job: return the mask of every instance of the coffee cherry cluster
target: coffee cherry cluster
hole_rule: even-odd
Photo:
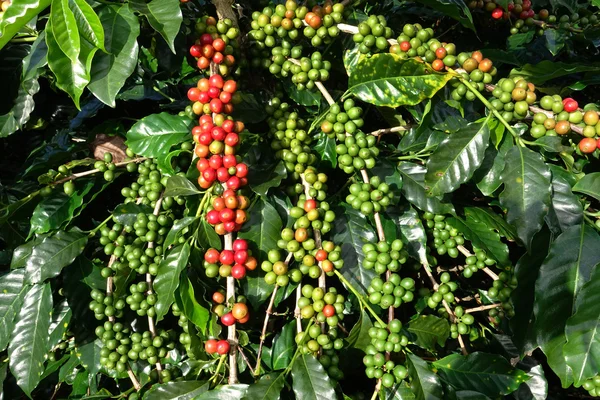
[[[210,66],[211,62],[219,66],[219,71],[221,75],[226,76],[235,63],[235,59],[233,55],[234,50],[234,46],[238,46],[235,40],[239,35],[239,30],[234,27],[230,19],[224,19],[218,22],[214,17],[204,16],[196,23],[195,28],[196,32],[200,37],[190,49],[190,56],[197,58],[197,65],[200,70],[207,70]]]
[[[368,333],[371,342],[366,349],[366,354],[363,358],[363,363],[366,368],[365,372],[368,378],[373,379],[381,379],[382,385],[388,388],[406,379],[408,375],[408,371],[406,367],[386,358],[384,352],[401,352],[403,348],[408,345],[408,338],[401,334],[402,324],[399,320],[395,319],[389,322],[388,326],[382,326],[379,322],[375,322],[373,327],[369,329]]]
[[[353,41],[358,44],[358,50],[363,54],[381,52],[387,51],[389,46],[388,39],[392,38],[394,34],[393,30],[387,26],[387,21],[383,15],[370,15],[366,21],[359,23],[357,33],[353,35]]]
[[[302,279],[302,274],[298,269],[292,268],[293,269],[288,268],[289,262],[282,261],[282,256],[280,251],[276,249],[270,249],[267,255],[267,260],[264,260],[261,264],[261,269],[266,273],[264,278],[266,283],[272,285],[276,284],[278,286],[283,287],[289,284],[290,280],[295,283],[299,283]]]
[[[512,292],[517,286],[517,280],[512,271],[503,271],[497,275],[499,279],[494,280],[492,287],[488,291],[487,296],[494,301],[498,301],[502,303],[501,310],[493,309],[489,311],[489,317],[500,319],[504,317],[512,318],[515,314],[513,306],[511,302],[511,297]]]
[[[338,155],[338,161],[341,168],[345,173],[352,174],[355,170],[370,169],[374,167],[376,162],[376,158],[379,154],[379,150],[376,146],[377,140],[375,136],[369,135],[359,131],[355,135],[351,136],[343,135],[343,141],[336,146],[336,151]]]
[[[454,313],[456,317],[455,321],[450,326],[451,337],[455,339],[460,335],[463,335],[471,333],[471,326],[474,324],[475,320],[472,314],[465,313],[463,308],[461,306],[457,306],[454,310]]]
[[[440,303],[444,301],[449,304],[455,303],[455,297],[453,292],[458,289],[458,283],[451,281],[451,275],[447,272],[443,272],[440,276],[440,285],[431,295],[427,297],[427,303],[428,307],[434,310],[438,308]]]
[[[249,321],[250,316],[248,308],[245,303],[238,302],[233,305],[229,311],[225,310],[226,311],[220,318],[221,323],[225,326],[229,326],[233,325],[237,323],[243,324]]]
[[[123,316],[123,310],[126,304],[122,299],[115,299],[112,294],[107,295],[96,289],[93,289],[91,293],[92,300],[89,305],[89,309],[93,311],[97,320],[103,320],[107,318],[115,317],[119,318]]]
[[[205,351],[209,354],[214,354],[223,355],[229,353],[230,345],[228,341],[223,339],[219,340],[214,339],[210,339],[205,342]]]
[[[311,90],[315,88],[315,83],[327,81],[329,78],[329,72],[332,66],[330,62],[322,59],[322,56],[320,52],[313,52],[310,57],[303,57],[296,62],[292,62],[289,60],[284,61],[281,67],[281,75],[286,76],[291,73],[291,80],[300,91],[306,89]],[[269,69],[273,73],[277,69],[273,67],[277,65],[275,57],[274,62]]]
[[[337,337],[333,338],[334,344],[334,349],[327,350],[323,350],[319,356],[318,355],[318,360],[324,368],[331,379],[335,381],[339,381],[344,378],[344,374],[342,370],[338,367],[339,363],[339,357],[336,353],[336,349],[335,345],[338,343],[339,347],[339,342],[336,342]],[[328,332],[328,336],[332,337],[335,331],[337,335],[337,330],[331,329]]]
[[[193,102],[192,109],[196,115],[204,114],[209,116],[214,113],[218,114],[222,113],[229,114],[233,111],[233,105],[239,101],[239,95],[236,97],[237,83],[233,80],[224,81],[221,75],[216,74],[206,78],[201,78],[198,82],[197,86],[189,89],[187,95],[189,100]],[[234,131],[235,123],[231,128],[232,133]]]
[[[336,103],[331,106],[327,115],[321,126],[321,130],[326,134],[331,137],[335,135],[346,135],[346,133],[351,135],[355,134],[358,130],[364,126],[364,121],[362,118],[363,111],[361,107],[356,106],[354,100],[348,99],[343,103],[343,107]]]
[[[220,252],[214,248],[208,249],[204,256],[204,263],[206,274],[209,278],[214,278],[218,276],[223,277],[231,276],[236,279],[241,279],[245,277],[247,271],[256,269],[257,263],[256,258],[252,256],[247,243],[244,239],[236,239],[233,243],[233,250],[224,250]]]
[[[442,215],[437,215],[427,212],[423,214],[423,218],[426,222],[427,229],[429,228],[434,239],[434,245],[438,254],[442,256],[446,254],[452,258],[457,258],[459,254],[457,247],[463,245],[465,242],[464,236],[458,232],[458,230],[452,227],[445,222],[446,216]]]
[[[463,272],[463,276],[466,278],[470,278],[477,271],[486,267],[495,265],[495,260],[489,258],[484,250],[479,249],[475,246],[473,246],[474,255],[467,256],[465,260],[465,264]]]
[[[494,99],[490,102],[494,108],[499,111],[503,111],[502,116],[508,123],[514,119],[521,120],[528,116],[529,111],[529,107],[535,103],[537,98],[534,85],[519,77],[500,79],[492,92]]]
[[[206,215],[207,222],[215,227],[215,231],[221,235],[232,232],[238,231],[247,219],[246,210],[250,204],[247,196],[237,195],[232,189],[228,189],[223,192],[222,196],[214,198],[212,204],[212,209]]]
[[[140,281],[129,286],[130,295],[126,297],[125,301],[129,306],[131,310],[136,312],[138,316],[148,316],[154,319],[156,312],[154,305],[156,304],[157,298],[155,294],[151,292],[148,292],[149,287],[146,281]]]
[[[138,340],[136,348],[137,352],[132,349],[132,341],[130,328],[126,327],[120,322],[105,321],[103,325],[98,326],[95,330],[95,334],[102,341],[103,346],[100,352],[100,364],[108,369],[115,370],[118,372],[124,372],[126,371],[129,360],[137,360],[143,348]]]
[[[597,375],[583,382],[583,383],[582,387],[587,391],[590,396],[596,397],[600,397],[600,375]]]
[[[331,210],[328,202],[323,201],[319,201],[313,198],[307,199],[305,195],[301,195],[296,206],[291,208],[290,212],[290,216],[296,220],[294,224],[294,229],[308,229],[310,228],[319,230],[323,233],[328,233],[331,229],[331,224],[335,219],[335,213]]]
[[[389,186],[386,182],[382,182],[378,176],[371,176],[369,183],[353,183],[349,189],[350,193],[346,198],[346,202],[351,205],[354,209],[359,210],[362,214],[367,215],[384,210],[391,203],[393,196]]]
[[[383,308],[387,308],[392,307],[396,308],[400,307],[403,303],[407,303],[413,301],[414,297],[415,282],[413,278],[407,277],[402,279],[399,274],[393,273],[386,282],[381,277],[376,277],[372,279],[367,290],[369,294],[369,302],[380,306]]]
[[[146,160],[140,164],[132,163],[127,164],[126,168],[128,172],[132,173],[137,171],[138,175],[138,179],[128,187],[122,188],[121,193],[125,199],[123,203],[137,202],[154,207],[165,187],[168,177],[162,175],[158,167],[156,160]],[[162,210],[170,210],[175,204],[182,205],[186,202],[183,197],[177,196],[175,197],[167,197],[163,198],[162,205]]]
[[[311,11],[307,12],[304,18],[305,27],[303,33],[306,38],[311,39],[311,46],[317,47],[323,44],[329,44],[339,35],[340,31],[336,24],[343,21],[344,4],[339,3],[333,4],[327,1],[323,6],[315,5]]]
[[[378,242],[377,244],[367,243],[362,247],[364,258],[362,264],[363,268],[369,270],[373,269],[379,275],[386,273],[388,271],[396,272],[400,270],[403,264],[407,263],[408,257],[408,253],[404,248],[404,244],[400,239],[396,239],[390,244],[383,241]]]
[[[476,51],[469,53],[460,53],[455,59],[465,72],[460,73],[463,79],[469,81],[474,88],[480,92],[484,92],[487,85],[491,83],[497,72],[495,67],[493,67],[491,60],[484,58],[480,51]],[[465,84],[458,79],[454,79],[450,82],[453,88],[451,95],[454,100],[460,101],[464,98],[472,102],[476,97],[475,93],[468,90]],[[511,112],[514,107],[510,106]]]

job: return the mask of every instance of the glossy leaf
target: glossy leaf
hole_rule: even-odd
[[[190,280],[187,276],[181,276],[180,286],[177,291],[178,296],[181,302],[181,308],[185,316],[205,335],[210,316],[209,310],[199,304],[196,298],[194,288]]]
[[[511,241],[516,240],[517,236],[514,228],[505,221],[502,216],[498,215],[493,209],[478,207],[465,207],[464,212],[467,219],[479,221],[484,223],[491,229],[497,231],[499,235],[506,238]]]
[[[469,217],[465,220],[452,217],[447,220],[449,224],[463,234],[466,239],[471,241],[473,245],[485,251],[488,256],[496,260],[500,266],[510,265],[509,254],[509,250],[507,245],[501,241],[500,235],[489,227],[485,222],[473,217]]]
[[[411,379],[411,388],[417,400],[443,400],[443,388],[439,376],[432,371],[426,362],[416,355],[408,354],[407,357],[409,362],[408,365],[408,372]]]
[[[287,177],[287,171],[283,161],[279,161],[279,162],[271,166],[266,170],[255,171],[249,178],[250,186],[254,192],[261,196],[267,196],[269,189],[281,186],[281,181]]]
[[[73,12],[70,7],[69,0],[52,0],[50,19],[52,35],[61,51],[73,62],[79,61],[79,56],[81,49],[81,42],[79,34],[78,25]]]
[[[22,83],[19,87],[18,93],[13,102],[14,105],[9,112],[3,115],[0,115],[0,138],[8,136],[22,128],[29,120],[31,114],[35,108],[34,95],[38,93],[40,86],[36,77],[22,82]]]
[[[196,397],[208,391],[210,387],[210,384],[203,381],[181,381],[177,382],[170,382],[161,384],[153,385],[143,397],[144,400],[192,400]]]
[[[83,195],[76,193],[70,196],[62,192],[58,192],[50,196],[45,198],[38,204],[31,217],[31,233],[42,234],[60,228],[63,223],[69,220],[73,217],[76,208],[80,207],[83,203]]]
[[[4,350],[8,344],[12,333],[16,323],[16,317],[20,311],[25,296],[29,290],[29,286],[24,283],[25,272],[24,269],[16,269],[0,277],[0,350]]]
[[[175,291],[178,287],[180,282],[180,274],[187,265],[190,255],[190,246],[188,242],[174,248],[169,252],[160,264],[153,284],[153,288],[157,296],[157,301],[155,306],[156,312],[156,322],[159,322],[165,316],[172,304],[175,298]]]
[[[317,142],[314,146],[314,148],[318,155],[319,155],[322,162],[327,162],[325,163],[334,169],[337,165],[337,159],[336,144],[335,139],[328,136],[325,133],[321,132],[318,136]]]
[[[100,354],[103,347],[104,347],[101,339],[97,339],[94,341],[86,344],[78,348],[76,353],[82,365],[92,376],[99,372],[101,368],[100,359],[101,355]]]
[[[532,244],[533,252],[525,254],[519,259],[515,266],[514,274],[517,280],[517,290],[511,291],[511,298],[515,312],[515,317],[510,320],[510,324],[513,331],[513,338],[514,343],[519,350],[521,354],[530,351],[537,347],[536,342],[534,328],[534,311],[535,285],[538,277],[540,268],[548,253],[550,242],[550,235],[548,230],[543,230],[534,237]]]
[[[430,157],[427,163],[427,172],[425,176],[425,185],[428,195],[437,196],[454,191],[462,184],[468,181],[483,162],[485,151],[490,141],[490,132],[487,121],[480,123],[472,123],[451,134],[441,143]]]
[[[403,59],[395,54],[381,53],[368,57],[362,56],[349,78],[348,93],[357,97],[361,100],[378,106],[397,107],[417,104],[428,98],[433,97],[439,90],[443,88],[451,77],[449,74],[434,73],[426,64],[417,62],[413,59]]]
[[[600,201],[600,172],[593,172],[586,175],[574,185],[573,190],[575,192],[582,193],[588,196],[590,196]]]
[[[567,363],[573,371],[574,383],[576,387],[581,385],[584,381],[597,375],[600,363],[600,269],[596,267],[589,280],[581,288],[576,300],[576,311],[567,321],[565,331],[567,342],[563,349]]]
[[[253,308],[259,308],[267,300],[274,290],[274,285],[269,284],[264,280],[264,276],[256,271],[251,271],[247,273],[246,278],[242,283],[242,289]]]
[[[258,123],[264,120],[267,116],[264,106],[259,102],[253,94],[249,93],[240,93],[241,102],[236,105],[232,114],[232,117],[236,120],[240,120],[247,124],[254,123]]]
[[[361,213],[345,203],[342,203],[342,208],[336,211],[336,219],[333,225],[333,241],[340,244],[342,249],[342,257],[344,261],[344,266],[341,271],[344,277],[361,293],[365,294],[370,282],[375,275],[374,270],[368,270],[362,267],[364,256],[362,249],[363,245],[370,242],[377,242],[376,234],[372,227]]]
[[[262,376],[257,382],[249,386],[245,396],[244,396],[243,400],[277,400],[280,398],[280,394],[285,384],[285,375],[281,372],[272,372]]]
[[[277,248],[277,240],[279,240],[282,227],[282,221],[274,206],[263,198],[259,198],[248,211],[251,220],[244,224],[238,235],[238,237],[249,241],[258,259],[265,259],[267,253],[270,249]]]
[[[291,373],[293,382],[292,387],[297,398],[301,398],[304,400],[330,400],[336,398],[334,387],[326,371],[317,359],[311,354],[303,354],[296,359],[292,367]]]
[[[184,176],[176,175],[170,177],[167,181],[166,188],[164,194],[165,197],[185,196],[189,196],[196,195],[201,193],[191,181]]]
[[[399,165],[399,170],[402,176],[403,183],[402,190],[403,195],[414,205],[423,211],[427,211],[438,214],[454,213],[454,209],[453,205],[437,197],[428,197],[425,186],[425,179],[426,171],[424,167],[420,165],[408,162],[401,162]]]
[[[172,146],[183,142],[190,139],[192,122],[186,117],[177,116],[166,113],[152,114],[138,121],[127,133],[127,139],[126,143],[133,152],[148,157],[156,157],[164,152],[168,152]]]
[[[276,334],[273,340],[272,351],[272,370],[278,370],[287,368],[294,354],[296,347],[295,339],[296,331],[296,320],[291,320],[285,325],[280,332]]]
[[[284,88],[289,97],[294,101],[299,104],[308,107],[317,107],[320,105],[323,98],[322,94],[317,89],[309,90],[298,90],[295,84],[289,82],[288,84],[284,84]]]
[[[366,349],[371,343],[371,339],[368,333],[369,329],[373,326],[369,314],[363,309],[358,320],[351,330],[347,338],[348,344],[351,347],[366,351]]]
[[[465,356],[457,354],[453,354],[432,363],[438,370],[442,379],[457,389],[470,390],[482,393],[490,397],[495,397],[512,393],[518,388],[520,384],[530,379],[525,372],[512,367],[508,361],[502,357],[498,355],[479,352],[475,352]]]
[[[552,187],[551,208],[546,220],[554,221],[560,230],[559,233],[567,229],[572,226],[581,224],[583,221],[583,206],[578,196],[573,194],[571,186],[565,177],[555,172],[555,169],[551,168],[552,176]]]
[[[537,85],[541,85],[550,80],[569,75],[584,72],[593,72],[597,73],[600,69],[600,65],[588,65],[581,63],[568,63],[545,60],[534,65],[528,63],[519,69],[514,69],[511,71],[511,75],[518,75]]]
[[[73,100],[77,108],[79,108],[80,98],[85,88],[90,80],[90,63],[97,49],[91,46],[87,41],[83,40],[81,44],[81,50],[78,54],[78,58],[71,60],[63,51],[54,37],[51,20],[49,20],[46,26],[46,42],[48,49],[48,65],[51,70],[55,74],[57,87],[66,92]],[[65,1],[63,0],[54,0],[57,1]]]
[[[167,235],[163,244],[163,247],[167,248],[176,242],[186,228],[198,221],[199,218],[194,216],[187,216],[182,218],[175,221]]]
[[[471,13],[465,3],[459,0],[417,0],[421,3],[433,9],[449,16],[460,22],[465,27],[475,31],[475,29]]]
[[[486,196],[490,196],[502,185],[501,174],[505,167],[505,157],[509,150],[514,146],[512,137],[508,136],[505,136],[496,150],[496,148],[492,146],[488,147],[483,161],[481,167],[474,173],[474,180],[479,190]]]
[[[398,384],[391,388],[383,388],[384,395],[385,400],[416,400],[416,395],[411,389],[407,382],[403,382]]]
[[[88,236],[81,233],[75,232],[58,231],[54,234],[46,236],[39,244],[34,247],[30,257],[28,257],[25,267],[27,272],[26,282],[30,283],[35,283],[42,282],[59,274],[62,269],[73,262],[77,256],[82,253],[88,240]]]
[[[49,338],[48,347],[52,348],[58,344],[63,338],[63,336],[67,329],[72,316],[72,312],[67,301],[64,297],[61,302],[55,305],[52,313],[52,317],[49,329]]]
[[[0,50],[29,22],[37,15],[51,5],[51,0],[24,0],[12,3],[11,4],[11,8],[7,9],[0,21]]]
[[[596,265],[600,263],[600,254],[596,251],[600,245],[600,237],[597,232],[584,224],[569,228],[565,231],[552,243],[549,253],[541,267],[535,287],[535,301],[534,305],[535,323],[535,330],[538,344],[547,356],[549,364],[561,379],[562,383],[566,385],[571,382],[570,369],[566,367],[562,347],[566,341],[565,334],[565,327],[568,319],[575,309],[575,299],[585,282],[589,281],[592,271]]]
[[[221,386],[214,389],[206,392],[194,398],[194,400],[238,400],[242,398],[246,394],[249,385],[245,384],[230,384],[228,385]]]
[[[447,320],[431,315],[422,315],[410,321],[407,328],[408,331],[415,335],[416,338],[415,343],[419,346],[428,350],[435,351],[437,344],[442,347],[444,346],[446,341],[450,335],[450,327]]]
[[[222,250],[222,243],[220,238],[213,227],[203,218],[198,224],[197,228],[194,232],[194,237],[197,241],[199,245],[205,249],[211,248],[215,248],[218,250]]]
[[[408,251],[415,259],[422,260],[426,253],[426,246],[427,236],[423,225],[419,215],[414,208],[410,207],[399,215],[390,215],[400,230],[403,237],[403,241],[407,247]]]
[[[127,5],[112,5],[102,8],[99,15],[105,34],[102,43],[106,48],[107,53],[99,52],[95,56],[91,71],[91,80],[88,86],[90,90],[100,101],[114,108],[116,96],[123,87],[127,79],[134,70],[138,56],[139,48],[137,41],[140,31],[138,19]]]
[[[48,350],[48,332],[50,324],[52,309],[52,291],[49,283],[33,285],[25,296],[23,304],[17,316],[15,326],[8,349],[9,363],[10,369],[20,388],[29,396],[39,382],[44,369],[44,364]]]
[[[142,14],[146,17],[151,26],[164,38],[172,52],[176,52],[174,41],[180,29],[183,19],[181,9],[178,0],[153,0],[147,3],[143,0],[134,0],[129,3],[133,10]]]
[[[548,212],[551,202],[551,173],[539,154],[525,147],[515,146],[509,150],[506,156],[506,165],[501,177],[504,184],[504,189],[499,198],[501,205],[508,210],[506,218],[509,223],[515,227],[519,237],[529,250],[532,238],[542,227],[544,218]]]

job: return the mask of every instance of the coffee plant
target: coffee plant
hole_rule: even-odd
[[[600,397],[600,137],[600,112],[596,90],[600,82],[600,25],[597,0],[339,1],[130,0],[123,2],[72,0],[4,0],[0,2],[0,87],[0,141],[3,151],[0,174],[0,398],[169,400],[384,399],[555,399]]]

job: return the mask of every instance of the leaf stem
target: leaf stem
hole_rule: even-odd
[[[227,357],[226,353],[225,355],[221,355],[220,359],[214,374],[213,375],[209,380],[209,382],[213,381],[216,382],[216,380],[224,362]]]
[[[91,170],[75,173],[71,175],[57,181],[50,183],[49,186],[53,186],[57,185],[82,177],[95,174],[101,171],[98,169],[91,169]],[[133,159],[113,164],[117,167],[123,166],[132,163],[139,163],[144,161],[148,159],[147,157],[139,157]]]
[[[288,376],[287,375],[291,370],[295,361],[300,353],[300,350],[308,338],[309,336],[308,334],[304,334],[301,341],[299,342],[297,346],[293,357],[289,364],[283,372],[284,376]],[[306,328],[306,331],[308,331],[315,321],[314,318],[311,318]]]
[[[113,216],[111,213],[105,220],[96,227],[93,229],[89,231],[89,237],[91,237],[95,236],[96,232],[106,225],[113,217]]]
[[[383,326],[388,326],[375,312],[371,307],[368,302],[346,278],[338,271],[334,269],[334,272],[346,287],[352,291],[354,295],[358,298],[361,305],[365,307],[378,322]]]
[[[496,304],[487,305],[483,305],[478,307],[470,308],[463,311],[466,313],[470,313],[487,310],[497,308],[502,306],[503,305],[499,303],[495,303]]]

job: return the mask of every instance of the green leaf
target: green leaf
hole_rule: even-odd
[[[0,21],[0,49],[4,48],[5,45],[28,23],[51,4],[51,0],[23,0],[11,3],[11,7],[5,11],[2,18]]]
[[[277,400],[280,398],[280,394],[285,384],[285,375],[281,372],[272,372],[262,376],[256,383],[249,386],[245,396],[244,396],[243,400]]]
[[[535,32],[531,30],[526,33],[518,33],[514,35],[510,35],[506,40],[507,44],[507,50],[512,51],[523,48],[525,44],[529,43],[534,39]]]
[[[600,246],[600,238],[594,229],[584,224],[566,229],[552,244],[549,253],[540,269],[538,278],[535,285],[535,301],[534,305],[535,323],[534,327],[538,344],[547,356],[549,364],[561,379],[564,387],[571,382],[570,371],[565,362],[562,347],[566,341],[565,334],[565,327],[567,320],[575,312],[575,299],[585,282],[589,280],[593,269],[600,261],[600,254],[596,251]]]
[[[363,309],[358,320],[351,330],[347,338],[348,346],[362,350],[366,352],[366,348],[371,344],[371,339],[368,333],[369,329],[374,326],[373,325],[370,318],[368,313]]]
[[[565,331],[567,342],[563,349],[566,358],[566,362],[573,371],[574,383],[576,387],[580,386],[584,381],[597,375],[600,361],[600,268],[595,268],[589,280],[581,288],[576,300],[576,312],[567,320]]]
[[[287,177],[287,170],[283,161],[279,161],[278,163],[270,166],[266,171],[258,169],[259,170],[253,172],[249,178],[250,186],[254,192],[261,196],[266,196],[270,188],[281,186],[281,181]]]
[[[403,241],[406,245],[409,252],[415,259],[422,260],[426,255],[426,248],[427,236],[419,215],[414,208],[411,207],[397,216],[388,211],[388,213],[400,230]]]
[[[177,175],[175,174],[181,170],[176,165],[174,169],[173,165],[173,158],[178,156],[183,153],[189,153],[189,151],[181,149],[173,150],[166,154],[162,154],[156,159],[157,163],[157,169],[161,172],[163,176],[169,176]]]
[[[457,389],[470,390],[482,393],[492,398],[501,395],[505,395],[514,392],[518,388],[520,384],[530,379],[525,372],[512,367],[507,360],[498,355],[479,352],[475,352],[465,356],[457,354],[453,354],[435,362],[433,364],[438,370],[443,380]]]
[[[132,127],[127,133],[126,145],[137,154],[149,157],[156,157],[163,153],[168,152],[172,146],[191,139],[191,133],[192,121],[186,117],[177,116],[166,113],[148,115],[136,123]]]
[[[14,105],[9,112],[3,115],[0,115],[0,138],[8,136],[20,129],[28,122],[35,107],[34,96],[39,91],[40,86],[36,77],[22,82],[20,86],[16,97],[13,102]]]
[[[0,350],[4,350],[8,344],[12,333],[16,323],[15,319],[20,311],[25,296],[29,289],[29,286],[24,284],[24,277],[25,273],[24,269],[18,269],[10,272],[0,277]]]
[[[529,250],[533,235],[541,229],[544,218],[549,210],[551,202],[551,173],[539,154],[525,147],[515,146],[509,150],[506,156],[506,165],[502,173],[501,178],[504,184],[504,191],[499,195],[500,204],[508,210],[506,220],[515,227],[519,237]]]
[[[146,214],[151,214],[153,210],[149,205],[136,204],[132,202],[121,204],[117,205],[113,212],[113,219],[120,224],[133,226],[137,219],[137,215],[141,213]]]
[[[388,53],[381,53],[368,57],[362,56],[349,79],[349,87],[347,93],[356,96],[361,100],[379,106],[395,107],[418,104],[426,99],[433,97],[451,79],[450,75],[433,72],[426,64],[418,62],[413,59],[403,59],[397,55]]]
[[[154,384],[143,397],[144,400],[193,400],[198,396],[206,392],[210,389],[210,384],[203,381],[182,381],[178,382],[170,382],[162,384]]]
[[[467,218],[465,222],[461,219],[452,217],[447,220],[448,224],[464,235],[466,239],[471,241],[474,246],[486,251],[487,255],[497,261],[500,266],[505,266],[510,264],[508,246],[501,241],[500,235],[491,228],[484,222],[473,217]]]
[[[42,234],[60,228],[62,224],[72,218],[76,208],[80,207],[83,203],[83,193],[75,193],[70,196],[61,191],[56,192],[52,195],[43,199],[35,208],[31,217],[31,229],[30,233]]]
[[[550,52],[554,57],[564,48],[565,44],[566,35],[562,30],[554,29],[548,29],[544,31],[544,36],[546,44],[546,47]]]
[[[427,196],[425,186],[425,178],[426,172],[425,168],[421,165],[408,162],[401,162],[399,165],[399,170],[402,176],[403,184],[402,189],[402,193],[407,200],[423,211],[427,211],[438,214],[443,214],[454,213],[454,208],[452,204],[446,201],[441,201],[447,199],[436,197],[431,197]]]
[[[104,42],[105,34],[101,20],[92,7],[84,0],[67,0],[68,6],[74,16],[79,34],[89,42],[105,52],[110,52],[111,50],[105,48]],[[55,30],[58,25],[54,24]]]
[[[98,52],[95,56],[91,71],[91,80],[88,86],[89,90],[100,100],[111,107],[115,108],[115,98],[133,71],[136,65],[139,48],[137,41],[140,31],[138,20],[127,4],[122,5],[110,5],[102,8],[99,15],[106,36],[102,42],[106,49],[107,53]]]
[[[311,354],[302,355],[295,360],[291,371],[293,382],[292,387],[297,398],[305,400],[330,400],[336,398],[335,390],[327,373],[318,360]]]
[[[203,218],[199,223],[194,233],[194,237],[197,241],[199,245],[206,249],[211,248],[215,248],[220,251],[223,245],[219,236],[215,231],[213,227]]]
[[[282,227],[282,221],[275,207],[261,197],[249,208],[248,212],[250,216],[250,220],[244,225],[238,234],[239,238],[248,240],[253,248],[255,256],[259,259],[266,259],[267,252],[271,249],[277,248],[277,241],[279,240]]]
[[[186,242],[172,249],[160,264],[153,285],[154,290],[157,296],[157,302],[155,306],[156,312],[156,322],[159,322],[167,313],[175,298],[175,294],[180,282],[180,275],[184,268],[187,266],[190,254],[190,244]]]
[[[413,400],[417,399],[407,382],[403,382],[398,384],[391,388],[383,388],[384,395],[385,400]]]
[[[579,10],[579,6],[577,0],[550,0],[550,4],[552,5],[552,10],[555,11],[562,7],[566,7],[571,13],[575,13]]]
[[[511,241],[516,240],[517,236],[514,228],[510,225],[499,215],[490,208],[474,207],[465,207],[464,212],[465,216],[469,219],[482,222],[490,228],[498,232],[501,236],[506,238]]]
[[[416,400],[443,400],[443,390],[440,379],[436,374],[431,371],[426,361],[415,355],[407,354],[408,361],[408,370],[411,381],[411,388],[416,397]]]
[[[203,193],[198,190],[194,184],[188,179],[184,176],[176,175],[168,178],[166,185],[166,188],[164,193],[164,197],[186,196],[190,196],[195,195]]]
[[[65,55],[73,62],[78,62],[81,49],[81,43],[79,34],[77,21],[73,13],[70,8],[69,0],[52,0],[50,16],[49,21],[52,27],[47,27],[47,30],[51,29],[52,35],[61,51]]]
[[[229,384],[206,392],[198,397],[194,398],[194,400],[239,400],[245,395],[249,385],[243,384]]]
[[[49,329],[49,338],[48,347],[52,348],[58,344],[63,338],[63,336],[67,329],[72,316],[72,312],[65,297],[61,302],[55,305],[52,314],[52,318]]]
[[[344,66],[348,76],[352,74],[354,69],[358,63],[361,54],[359,50],[359,46],[355,45],[354,47],[345,50],[343,58]]]
[[[300,105],[308,107],[318,107],[321,103],[323,97],[319,91],[315,89],[311,90],[305,89],[300,91],[294,83],[288,82],[290,83],[284,84],[284,88],[289,97],[294,101]]]
[[[509,75],[517,75],[536,85],[541,85],[550,80],[569,75],[584,72],[593,72],[597,73],[600,69],[600,64],[592,64],[555,62],[546,60],[534,65],[530,64],[525,64],[521,69],[513,69]]]
[[[241,102],[235,105],[235,107],[232,116],[235,120],[240,120],[247,124],[258,123],[266,119],[267,115],[265,108],[261,103],[259,103],[254,95],[250,93],[240,93]]]
[[[176,242],[185,229],[197,221],[198,221],[199,217],[191,216],[187,216],[182,218],[175,221],[167,235],[163,244],[164,249],[169,247]]]
[[[295,338],[297,325],[295,320],[290,320],[283,328],[280,332],[276,334],[273,340],[272,351],[273,356],[271,361],[273,370],[280,370],[288,367],[294,354],[296,347]]]
[[[457,0],[417,0],[421,3],[443,14],[451,17],[458,21],[465,27],[470,29],[474,32],[476,31],[473,22],[472,16],[469,9],[464,2]]]
[[[485,151],[490,141],[490,131],[486,120],[480,123],[472,123],[451,134],[443,141],[439,145],[427,162],[427,172],[425,176],[425,184],[429,196],[437,196],[454,191],[462,184],[468,181],[483,162]]]
[[[101,354],[100,356],[101,351],[104,346],[100,338],[88,343],[77,349],[76,353],[80,361],[82,366],[91,374],[89,375],[94,375],[99,372],[101,368],[100,360]]]
[[[320,157],[321,161],[327,161],[326,165],[330,166],[331,168],[335,168],[337,165],[337,160],[336,143],[334,138],[331,138],[324,133],[320,132],[317,139],[317,143],[314,145],[314,149]]]
[[[579,198],[572,191],[571,186],[565,177],[555,173],[555,169],[551,169],[552,175],[552,199],[551,208],[546,220],[555,221],[561,232],[572,226],[581,224],[583,221],[583,206]]]
[[[27,283],[33,283],[42,282],[59,274],[64,267],[70,265],[83,251],[88,240],[88,236],[78,232],[73,232],[59,231],[54,234],[46,236],[39,244],[34,247],[31,256],[27,259],[25,267],[27,272]]]
[[[8,349],[9,363],[10,369],[20,388],[30,397],[33,390],[39,382],[44,369],[44,364],[48,350],[48,334],[52,310],[52,290],[49,283],[33,285],[25,296],[23,304],[17,316],[15,328]]]
[[[275,286],[265,282],[263,275],[258,273],[258,271],[250,271],[246,276],[245,281],[242,281],[242,289],[253,308],[257,309],[267,300],[274,290]]]
[[[450,335],[450,327],[447,320],[431,315],[421,315],[409,322],[407,330],[415,335],[416,337],[415,343],[419,346],[428,350],[435,351],[436,347],[436,342],[439,346],[444,347],[446,341]]]
[[[498,149],[492,146],[489,146],[486,151],[485,157],[480,168],[474,173],[474,180],[479,190],[486,196],[490,196],[502,185],[501,174],[505,167],[505,158],[508,151],[514,146],[512,136],[508,135],[503,138],[499,145]]]
[[[595,172],[587,174],[575,184],[572,190],[575,192],[582,193],[586,195],[590,196],[600,201],[600,172]]]
[[[46,42],[48,49],[48,65],[50,69],[54,74],[56,78],[56,86],[67,93],[73,100],[78,109],[80,106],[80,98],[85,88],[90,80],[90,74],[91,62],[97,49],[84,39],[81,43],[81,48],[77,59],[71,60],[63,51],[59,45],[52,31],[52,24],[50,19],[46,26]],[[57,1],[66,1],[64,0],[54,0]]]
[[[375,232],[364,215],[347,204],[342,202],[342,208],[336,211],[336,219],[333,225],[333,241],[340,244],[342,249],[342,257],[344,261],[344,267],[340,270],[344,277],[363,295],[367,293],[367,288],[375,275],[374,269],[369,270],[362,267],[364,256],[362,249],[363,245],[370,242],[374,244],[377,240]]]
[[[179,33],[183,18],[180,6],[179,0],[153,0],[147,3],[143,0],[133,0],[129,3],[133,10],[142,14],[146,17],[151,26],[164,38],[172,52],[176,53],[174,42],[177,35]]]
[[[194,289],[194,288],[190,280],[187,276],[181,276],[180,284],[177,293],[181,302],[182,310],[185,316],[201,331],[203,335],[206,335],[207,326],[210,319],[210,314],[208,310],[197,302]]]

